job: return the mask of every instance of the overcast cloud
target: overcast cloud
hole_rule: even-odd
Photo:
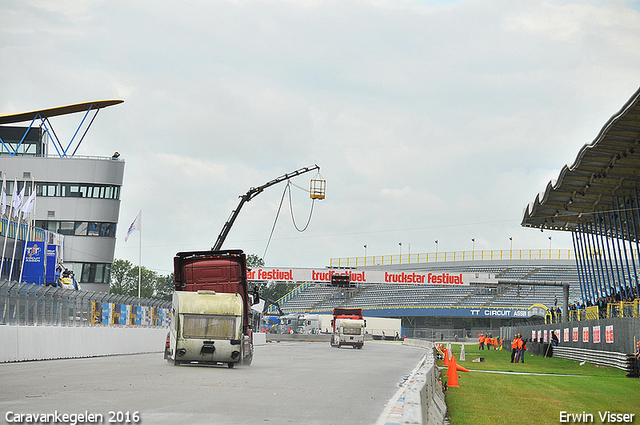
[[[142,264],[163,274],[171,273],[173,255],[180,250],[210,249],[241,194],[300,167],[318,164],[327,183],[327,199],[316,202],[308,231],[299,234],[292,225],[287,201],[284,205],[264,261],[271,267],[324,267],[332,257],[363,256],[366,243],[368,255],[398,254],[400,241],[404,253],[432,252],[451,251],[478,249],[508,249],[511,236],[514,249],[548,249],[551,235],[553,248],[571,248],[570,234],[521,228],[522,211],[598,132],[640,86],[640,1],[387,1],[383,0],[337,1],[101,1],[5,0],[0,3],[0,114],[6,114],[101,99],[124,99],[124,103],[101,111],[77,154],[110,156],[116,150],[126,162],[115,257],[138,262],[138,236],[123,241],[129,223],[143,210]],[[285,184],[267,189],[244,207],[224,246],[263,256]],[[298,224],[305,224],[311,204],[307,193],[293,189],[293,207]],[[51,120],[58,134],[69,141],[82,114]],[[313,171],[293,180],[297,185],[308,187]]]

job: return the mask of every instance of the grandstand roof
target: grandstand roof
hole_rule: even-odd
[[[629,196],[640,199],[640,194],[636,194],[640,181],[640,88],[629,100],[604,126],[594,141],[581,149],[574,163],[563,167],[557,181],[552,180],[547,186],[545,191],[537,196],[534,202],[525,209],[522,226],[558,230],[574,230],[585,215],[591,220],[590,214],[598,211],[609,210],[617,201],[616,196]],[[635,224],[634,229],[640,229],[639,218],[633,213]]]

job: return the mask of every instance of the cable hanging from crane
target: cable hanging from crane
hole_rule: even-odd
[[[299,228],[295,220],[292,203],[292,199],[291,190],[290,186],[292,185],[302,190],[309,192],[311,192],[294,184],[289,180],[286,185],[282,195],[281,199],[271,231],[262,258],[264,259],[272,238],[282,206],[285,196],[288,190],[289,196],[289,203],[291,216],[293,224],[296,230],[301,233],[305,231],[308,227],[310,223],[312,216],[316,199],[324,199],[324,193],[322,198],[312,198],[312,203],[308,219],[305,225],[302,229]]]

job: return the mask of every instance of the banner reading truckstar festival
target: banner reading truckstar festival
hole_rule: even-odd
[[[280,281],[309,282],[321,282],[330,283],[332,275],[349,275],[352,283],[377,283],[416,284],[459,285],[468,285],[472,282],[481,282],[485,283],[489,280],[495,280],[495,275],[488,273],[461,273],[435,272],[413,272],[370,270],[359,270],[355,269],[347,270],[315,269],[289,268],[285,269],[273,268],[257,268],[247,272],[247,279],[259,281],[269,280]]]

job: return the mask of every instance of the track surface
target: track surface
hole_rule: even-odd
[[[138,412],[141,424],[350,424],[373,424],[406,375],[410,373],[424,354],[424,349],[404,346],[398,343],[370,341],[360,350],[349,348],[332,348],[328,343],[308,342],[273,343],[256,347],[253,365],[242,367],[184,365],[177,367],[166,362],[160,353],[109,357],[0,364],[0,423],[15,423],[15,417],[7,414],[55,414],[101,414],[103,420],[96,423],[133,423],[133,413]],[[109,422],[119,417],[126,420],[120,422]]]

